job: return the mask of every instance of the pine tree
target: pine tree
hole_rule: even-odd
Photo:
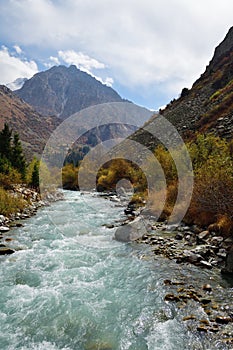
[[[12,150],[11,155],[11,162],[13,167],[18,170],[22,177],[22,180],[25,180],[26,172],[26,162],[21,143],[19,139],[19,137],[18,133],[16,133],[14,134]]]
[[[37,160],[34,164],[34,165],[31,178],[31,185],[32,187],[37,189],[38,187],[39,189],[39,164]]]
[[[4,127],[0,133],[0,153],[1,157],[10,160],[11,154],[11,147],[12,131],[9,127],[5,122]]]

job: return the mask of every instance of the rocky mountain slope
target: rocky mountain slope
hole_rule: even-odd
[[[123,102],[122,98],[112,88],[105,85],[98,81],[90,75],[80,70],[72,64],[70,67],[60,66],[55,66],[46,71],[38,73],[24,83],[23,87],[15,92],[19,97],[23,99],[32,106],[39,113],[46,116],[51,115],[55,115],[60,118],[64,119],[77,112],[87,107],[108,102]]]
[[[184,88],[179,99],[170,102],[165,109],[159,112],[176,127],[180,134],[186,139],[191,139],[196,131],[202,133],[211,132],[227,139],[232,139],[233,133],[233,27],[231,27],[224,40],[216,49],[213,57],[206,69],[199,79],[195,82],[190,90]],[[151,135],[143,130],[139,130],[132,138],[144,144],[153,149],[156,143]],[[150,124],[156,122],[156,116],[153,116],[150,121]]]
[[[58,118],[50,117],[48,118],[38,114],[33,108],[18,97],[8,88],[4,85],[0,85],[0,129],[2,129],[5,122],[12,128],[14,132],[18,132],[27,156],[30,159],[34,155],[40,155],[47,140],[52,132],[60,122]]]

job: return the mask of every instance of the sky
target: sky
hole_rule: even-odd
[[[0,0],[0,84],[7,84],[18,78],[29,78],[38,72],[60,64],[67,65],[74,64],[80,69],[90,74],[107,85],[111,86],[124,98],[153,110],[157,110],[168,103],[172,99],[178,97],[183,87],[191,87],[194,82],[204,71],[212,57],[216,46],[223,40],[229,29],[233,24],[233,0],[214,1],[210,0],[79,0]]]

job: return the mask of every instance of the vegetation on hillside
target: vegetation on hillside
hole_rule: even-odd
[[[193,165],[194,177],[194,188],[191,203],[184,220],[187,224],[197,224],[203,227],[216,223],[219,229],[228,234],[232,231],[233,227],[233,141],[229,142],[211,134],[196,134],[195,139],[186,143]],[[115,159],[103,165],[99,170],[96,179],[96,187],[98,191],[115,191],[117,182],[124,178],[130,181],[134,189],[134,195],[131,202],[140,205],[148,199],[148,186],[146,177],[142,170],[136,165],[129,161],[122,159]],[[160,216],[161,221],[167,219],[171,214],[175,204],[182,210],[182,198],[180,203],[176,203],[178,190],[178,185],[179,181],[185,181],[185,169],[184,172],[184,178],[178,180],[176,167],[171,155],[164,147],[160,145],[154,151],[154,155],[162,167],[166,180],[166,190],[159,185],[159,177],[156,181],[155,187],[150,194],[150,204],[151,210],[155,213],[160,210],[158,203],[160,198],[166,197],[165,205]],[[80,168],[76,167],[72,164],[66,164],[63,169],[63,186],[66,188],[78,189],[78,172]],[[85,170],[88,177],[88,171],[91,171],[91,167]],[[150,159],[147,164],[150,166]]]

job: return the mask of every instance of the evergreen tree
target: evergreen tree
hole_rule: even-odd
[[[26,162],[21,143],[19,139],[19,137],[18,133],[15,133],[14,136],[13,140],[13,144],[11,154],[11,160],[12,166],[18,170],[22,177],[22,180],[25,180],[26,172]]]
[[[11,154],[11,146],[12,130],[10,130],[9,126],[5,122],[4,127],[0,133],[0,152],[1,158],[5,158],[9,160],[10,160]]]
[[[39,163],[37,160],[34,164],[31,178],[31,186],[34,188],[39,188]]]

